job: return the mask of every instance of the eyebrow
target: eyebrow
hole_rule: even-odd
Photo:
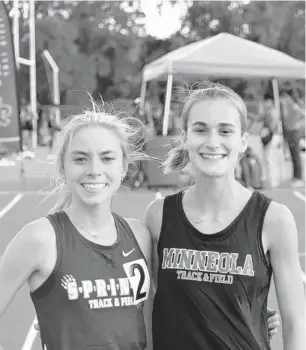
[[[76,155],[76,154],[79,155],[89,155],[89,153],[84,151],[76,150],[74,151],[72,151],[71,154]],[[110,154],[115,154],[116,152],[109,150],[105,150],[107,151],[103,151],[98,154],[101,155],[102,155],[102,156]]]
[[[207,123],[203,122],[196,122],[191,125],[193,126],[203,126],[205,127],[209,126]],[[230,123],[220,123],[219,126],[224,127],[230,127],[235,128],[235,125],[234,125]]]

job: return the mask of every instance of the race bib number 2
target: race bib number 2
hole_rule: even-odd
[[[134,304],[136,305],[148,298],[150,286],[150,278],[147,266],[143,258],[138,260],[134,261],[123,264],[123,267],[133,292]]]

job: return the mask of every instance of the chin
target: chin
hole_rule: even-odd
[[[95,207],[101,205],[110,198],[108,197],[105,197],[101,198],[81,198],[81,202],[86,205],[89,206]]]
[[[202,173],[204,176],[209,178],[213,178],[218,179],[216,178],[221,178],[225,177],[227,173],[225,172],[216,171],[214,172],[210,172],[204,171],[206,172],[202,172]]]
[[[219,165],[218,167],[218,165],[213,167],[203,166],[197,168],[200,174],[204,176],[205,177],[217,177],[215,178],[223,177],[228,173],[229,169],[226,167]]]
[[[78,200],[85,205],[92,206],[96,206],[100,205],[106,201],[111,197],[111,193],[107,193],[103,192],[105,193],[94,194],[90,194],[78,193]]]

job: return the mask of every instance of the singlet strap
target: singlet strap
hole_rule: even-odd
[[[164,226],[165,222],[169,219],[173,219],[177,220],[178,215],[180,214],[179,210],[183,195],[183,190],[179,192],[165,197],[163,207],[163,211],[162,226]]]
[[[113,216],[116,221],[117,225],[117,227],[121,230],[122,234],[126,234],[134,243],[137,248],[140,252],[146,263],[147,264],[148,263],[146,258],[135,236],[133,231],[128,223],[124,218],[117,214],[113,212],[112,211]]]
[[[160,235],[159,234],[158,247],[159,247],[161,242],[162,242],[167,222],[174,222],[171,220],[175,220],[175,223],[180,217],[180,202],[182,199],[183,195],[183,191],[179,192],[165,197],[163,205],[162,221]]]
[[[259,217],[257,231],[257,236],[258,246],[259,252],[263,262],[267,269],[270,269],[271,267],[267,259],[266,255],[264,251],[263,243],[262,241],[263,227],[265,216],[269,206],[272,201],[271,199],[265,196],[259,192],[257,192],[257,196],[258,200],[257,203],[258,209],[257,213],[259,213]]]

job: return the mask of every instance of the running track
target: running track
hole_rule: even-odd
[[[56,200],[56,196],[47,199],[45,202],[41,202],[44,196],[35,189],[31,190],[30,185],[24,193],[15,186],[5,191],[0,189],[0,257],[9,242],[26,223],[46,214],[49,209]],[[37,336],[32,345],[31,338],[36,336],[36,332],[31,327],[32,322],[35,315],[33,307],[30,300],[27,287],[25,285],[17,294],[13,302],[9,307],[0,320],[0,343],[4,350],[39,350],[41,349]],[[297,224],[299,236],[299,255],[302,268],[305,273],[305,190],[294,191],[289,189],[281,189],[279,190],[268,190],[264,192],[277,201],[288,205],[295,217]],[[148,203],[155,198],[156,193],[143,190],[135,191],[124,190],[115,197],[114,204],[114,210],[121,215],[128,217],[141,218]],[[282,350],[281,331],[272,343],[273,350]],[[277,305],[274,288],[272,288],[269,299],[269,306],[275,308]]]

